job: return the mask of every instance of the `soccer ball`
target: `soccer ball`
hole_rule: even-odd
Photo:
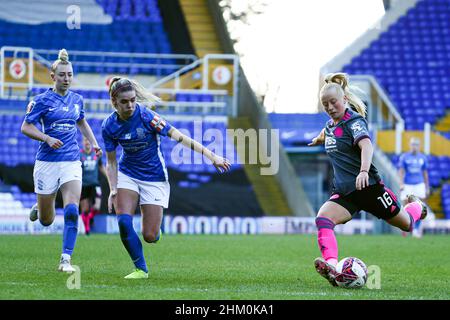
[[[368,273],[367,268],[363,261],[355,257],[347,257],[338,262],[336,269],[338,273],[335,279],[339,287],[348,288],[360,288],[364,286],[367,280]]]

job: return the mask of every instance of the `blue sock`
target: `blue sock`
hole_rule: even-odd
[[[74,248],[77,236],[78,228],[78,206],[74,204],[68,204],[64,209],[64,220],[63,243],[63,249],[62,253],[65,254],[72,255]]]
[[[417,220],[415,224],[414,229],[419,229],[421,225],[421,220],[419,220],[421,219]]]
[[[143,270],[147,273],[148,271],[146,263],[143,252],[142,244],[138,236],[133,227],[132,218],[131,214],[121,214],[117,216],[117,217],[120,234],[121,239],[123,244],[128,252],[136,268]]]

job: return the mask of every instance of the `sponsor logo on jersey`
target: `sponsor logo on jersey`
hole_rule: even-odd
[[[83,169],[87,171],[93,171],[97,169],[97,162],[98,161],[91,158],[89,159],[85,159],[87,160],[83,161]]]
[[[337,147],[336,142],[337,144],[337,140],[335,138],[331,137],[326,137],[325,140],[325,147],[326,151],[334,151]]]
[[[360,122],[356,122],[351,125],[351,128],[354,134],[358,133],[363,130],[362,126]]]
[[[138,128],[136,129],[137,137],[138,139],[142,139],[145,138],[145,132],[143,128]]]
[[[124,151],[128,153],[134,153],[148,148],[149,144],[147,142],[137,141],[122,141],[121,144],[122,146]]]
[[[76,130],[76,125],[75,120],[71,119],[62,119],[56,121],[50,125],[50,128],[58,131],[65,132]]]
[[[406,159],[405,162],[407,166],[407,171],[410,173],[419,173],[422,171],[422,167],[424,164],[424,160],[422,159],[412,158],[408,158],[410,159]]]

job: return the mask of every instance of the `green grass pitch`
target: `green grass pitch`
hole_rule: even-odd
[[[164,235],[161,241],[155,245],[144,244],[145,255],[150,268],[149,278],[144,280],[124,280],[124,276],[132,271],[133,266],[120,240],[119,235],[94,235],[89,236],[79,235],[73,258],[73,264],[80,267],[80,288],[70,290],[67,286],[68,275],[56,271],[60,255],[61,235],[14,236],[10,235],[0,235],[0,299],[158,299],[169,300],[190,299],[215,300],[254,299],[258,300],[321,299],[450,299],[450,237],[443,235],[426,235],[421,239],[395,235],[363,236],[359,235],[349,236],[338,235],[340,257],[349,256],[359,257],[368,265],[377,265],[380,269],[381,289],[352,289],[333,288],[314,271],[313,261],[319,254],[315,235]]]

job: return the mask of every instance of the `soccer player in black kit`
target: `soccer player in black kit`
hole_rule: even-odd
[[[83,149],[80,150],[80,159],[82,166],[82,187],[80,201],[80,214],[85,227],[85,234],[90,235],[90,225],[94,215],[94,207],[97,195],[97,190],[100,186],[99,177],[99,172],[106,177],[106,170],[102,162],[102,158],[97,156],[88,139],[83,135]]]
[[[320,100],[330,119],[320,134],[308,145],[312,146],[324,143],[326,152],[330,159],[334,172],[332,196],[322,206],[317,214],[316,223],[318,230],[318,245],[323,257],[315,259],[314,264],[317,272],[329,281],[331,285],[337,286],[335,279],[337,272],[335,268],[338,261],[338,248],[334,230],[336,225],[345,223],[352,219],[353,215],[362,210],[366,211],[396,227],[404,231],[411,232],[415,222],[420,219],[424,219],[427,213],[426,206],[417,198],[413,196],[408,196],[408,204],[402,208],[400,203],[392,191],[383,184],[376,168],[372,163],[373,149],[365,117],[366,113],[366,106],[358,96],[354,94],[354,89],[349,86],[347,75],[342,73],[328,74],[320,91]]]

